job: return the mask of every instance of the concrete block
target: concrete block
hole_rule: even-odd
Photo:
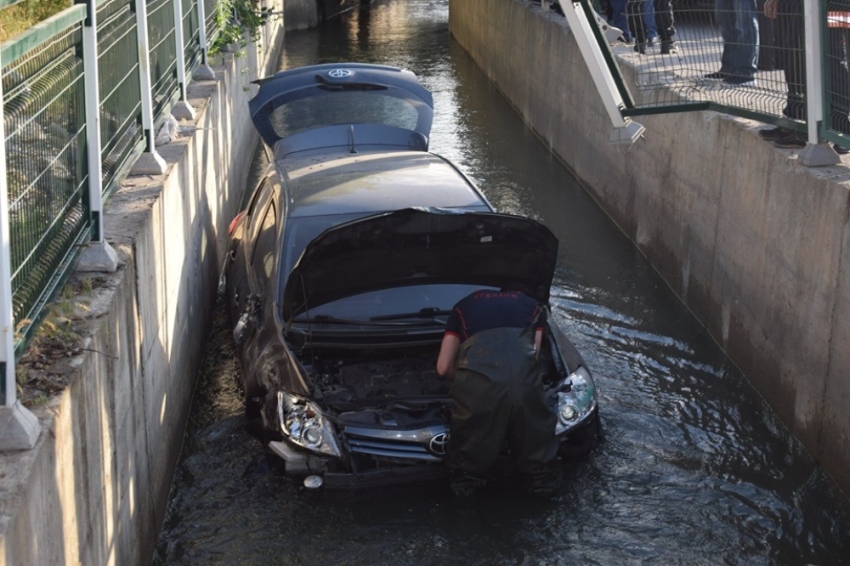
[[[36,417],[17,400],[12,406],[0,406],[0,450],[20,450],[33,448],[41,431],[41,427]]]

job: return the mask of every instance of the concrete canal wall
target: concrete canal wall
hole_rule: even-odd
[[[78,355],[44,369],[69,381],[69,387],[44,405],[32,408],[43,429],[34,450],[0,454],[0,564],[18,565],[103,564],[129,565],[150,564],[164,516],[172,477],[180,451],[194,383],[209,328],[226,244],[228,224],[238,210],[257,137],[246,106],[256,87],[249,81],[276,71],[284,24],[279,18],[266,26],[262,43],[219,58],[214,80],[196,80],[189,85],[189,98],[197,113],[195,120],[183,122],[176,140],[157,148],[168,164],[166,175],[130,177],[105,207],[105,238],[118,252],[122,265],[116,273],[91,279],[94,288],[66,301],[77,305],[75,329],[85,337]],[[71,280],[81,282],[85,274],[76,274]]]
[[[803,168],[790,151],[777,149],[761,140],[755,129],[760,124],[711,112],[682,113],[639,118],[648,131],[632,148],[609,145],[610,123],[576,43],[563,17],[541,11],[538,4],[520,0],[450,0],[450,29],[453,36],[498,87],[539,137],[575,172],[595,198],[697,316],[812,455],[835,478],[846,494],[850,494],[850,341],[850,159],[841,166],[816,169]],[[634,85],[634,69],[625,68],[626,81]]]

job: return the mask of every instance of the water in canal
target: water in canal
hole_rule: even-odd
[[[256,441],[246,433],[235,358],[223,314],[213,329],[154,564],[334,565],[759,565],[850,564],[850,509],[830,480],[818,470],[701,326],[591,198],[523,124],[503,97],[448,35],[448,0],[382,0],[314,30],[287,33],[280,68],[347,60],[389,64],[413,70],[433,93],[437,112],[430,149],[451,159],[470,175],[499,211],[529,215],[547,224],[560,239],[560,256],[552,298],[554,316],[583,354],[597,381],[605,441],[590,457],[568,464],[563,489],[551,500],[530,500],[519,493],[500,493],[473,500],[454,500],[444,485],[350,494],[309,492],[283,475]]]

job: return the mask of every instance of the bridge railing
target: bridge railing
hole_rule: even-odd
[[[0,346],[0,406],[18,407],[14,362],[20,357],[46,313],[46,305],[70,274],[85,243],[103,244],[102,203],[145,154],[155,155],[154,132],[181,100],[185,104],[185,88],[194,70],[211,79],[212,71],[206,66],[209,41],[213,35],[215,0],[88,0],[59,13],[0,46],[0,100],[2,104],[0,168],[0,326],[3,330]],[[4,431],[0,426],[0,448],[23,448],[33,445],[37,434],[17,446],[4,441]],[[0,9],[12,4],[11,0],[0,0]]]
[[[630,118],[643,115],[708,109],[757,120],[799,132],[804,141],[816,146],[822,140],[832,141],[840,148],[850,148],[850,0],[605,0],[577,0],[574,4],[563,0],[563,9],[578,9],[591,22],[599,15],[605,24],[623,29],[625,42],[617,40],[596,26],[590,26],[599,57],[604,60],[616,89],[615,97],[622,100],[621,115]],[[635,80],[627,82],[624,78],[623,62],[634,68]],[[672,5],[673,35],[664,34],[670,27],[665,8]],[[646,14],[650,6],[655,9],[655,17]]]

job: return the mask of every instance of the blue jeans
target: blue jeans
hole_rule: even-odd
[[[756,0],[715,0],[715,17],[720,28],[724,43],[720,73],[753,79],[757,69],[758,47],[759,38],[758,31]]]
[[[655,7],[653,0],[644,1],[643,10],[643,17],[647,38],[657,39],[659,35],[656,24]]]
[[[626,7],[628,0],[610,0],[610,3],[612,11],[612,17],[609,23],[613,26],[618,28],[623,31],[624,38],[627,40],[631,40],[631,36],[626,13]]]

